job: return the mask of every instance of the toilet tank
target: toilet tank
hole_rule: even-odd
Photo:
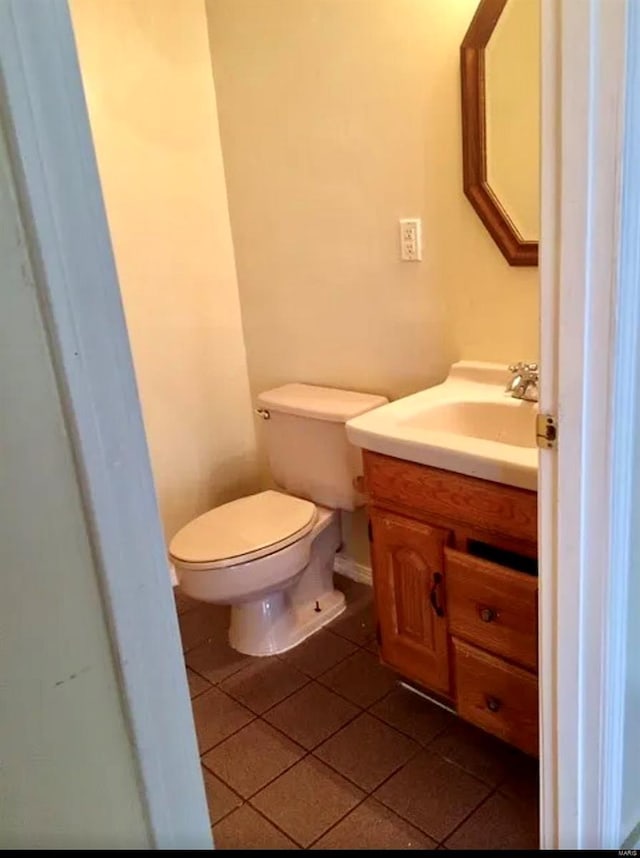
[[[356,488],[355,479],[362,475],[361,451],[348,442],[345,426],[346,421],[387,402],[386,397],[312,385],[293,383],[270,390],[258,395],[258,410],[265,419],[263,423],[270,470],[277,485],[289,493],[334,509],[352,510],[364,504],[364,495]]]

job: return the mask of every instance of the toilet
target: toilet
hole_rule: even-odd
[[[296,383],[269,390],[258,397],[257,413],[262,417],[270,470],[277,489],[260,492],[214,508],[187,524],[171,540],[169,552],[182,592],[201,601],[232,606],[228,641],[236,651],[255,656],[272,655],[290,650],[339,615],[345,608],[344,595],[333,587],[333,567],[335,555],[341,545],[340,510],[352,510],[364,504],[359,478],[362,473],[360,451],[347,441],[345,421],[386,403],[386,397]]]

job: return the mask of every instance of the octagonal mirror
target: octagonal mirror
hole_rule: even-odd
[[[534,266],[538,264],[539,217],[540,109],[540,15],[539,0],[481,0],[461,47],[461,71],[464,192],[508,262],[518,266]]]

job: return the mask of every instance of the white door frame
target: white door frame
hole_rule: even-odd
[[[168,567],[118,285],[67,3],[56,0],[34,3],[17,0],[0,0],[0,118],[14,144],[12,161],[41,301],[85,504],[120,684],[153,845],[162,849],[211,848],[211,834]]]
[[[558,415],[558,451],[540,453],[540,650],[542,795],[542,847],[551,848],[616,849],[628,834],[621,826],[627,583],[631,517],[635,369],[639,356],[637,336],[639,265],[637,247],[624,258],[620,252],[639,238],[637,215],[621,217],[623,168],[626,185],[640,191],[640,164],[625,153],[625,110],[629,143],[632,113],[637,117],[640,106],[638,87],[624,87],[636,57],[629,51],[629,67],[625,68],[626,40],[639,37],[638,14],[627,22],[627,0],[543,0],[541,316],[541,411]]]
[[[540,671],[541,679],[542,843],[543,847],[614,847],[620,844],[620,781],[624,623],[622,617],[626,575],[604,575],[602,570],[624,567],[630,513],[629,424],[635,413],[629,403],[629,384],[636,391],[637,326],[639,255],[628,251],[618,271],[619,247],[640,245],[640,219],[627,215],[618,231],[623,143],[625,0],[543,0],[542,341],[541,408],[559,416],[559,450],[541,453],[540,486],[541,582]],[[6,97],[5,116],[14,134],[15,167],[21,181],[25,217],[40,264],[39,286],[85,494],[127,712],[155,845],[181,847],[186,830],[209,846],[208,822],[188,697],[147,450],[68,11],[65,2],[34,3],[0,0],[0,71]],[[633,166],[629,142],[624,177],[640,196],[640,158]],[[640,97],[627,93],[628,130],[640,125]],[[630,29],[640,38],[640,14]],[[627,308],[617,326],[616,307]]]

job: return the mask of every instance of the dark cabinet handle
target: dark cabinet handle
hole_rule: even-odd
[[[490,696],[486,697],[486,705],[489,710],[494,713],[499,711],[501,707],[501,701],[497,698]]]
[[[433,581],[429,596],[430,603],[435,613],[438,617],[444,617],[445,613],[444,609],[441,605],[439,599],[440,589],[443,579],[442,573],[437,572],[433,574]]]
[[[496,617],[496,612],[491,608],[485,607],[479,610],[479,614],[480,618],[483,622],[488,623],[492,622]]]

